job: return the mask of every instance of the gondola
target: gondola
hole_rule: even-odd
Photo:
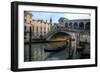
[[[68,46],[64,45],[63,46],[55,48],[44,48],[44,51],[47,52],[58,52],[63,50]]]

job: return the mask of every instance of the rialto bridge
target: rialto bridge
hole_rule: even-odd
[[[88,19],[84,19],[72,20],[68,20],[64,18],[61,18],[59,23],[61,24],[57,24],[57,25],[52,27],[52,31],[51,31],[45,36],[46,40],[50,41],[48,40],[53,41],[64,41],[72,39],[71,44],[74,43],[74,47],[75,47],[81,42],[86,42],[90,43],[90,20]]]

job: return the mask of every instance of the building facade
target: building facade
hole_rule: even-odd
[[[26,32],[30,31],[32,31],[32,39],[44,39],[44,36],[48,34],[48,32],[52,31],[51,30],[52,20],[51,18],[49,22],[46,20],[47,21],[41,20],[32,19],[32,13],[26,12],[23,13],[25,14],[24,17],[25,15],[24,19],[25,17],[24,22],[25,20],[24,24],[25,30]],[[27,37],[29,37],[29,33],[27,33],[26,35],[25,33],[25,37],[28,38],[26,40],[30,39]],[[30,29],[31,27],[31,30]]]

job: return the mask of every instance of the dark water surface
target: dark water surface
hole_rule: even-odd
[[[40,61],[55,60],[59,60],[74,59],[79,58],[79,54],[77,53],[76,52],[74,49],[68,47],[68,45],[64,42],[52,42],[50,43],[37,43],[31,44],[31,60],[34,61]],[[27,61],[25,62],[29,61],[29,52],[30,54],[29,50],[29,46],[30,45],[26,44],[24,46],[24,61]],[[55,49],[56,48],[57,50],[57,47],[63,47],[61,46],[66,45],[66,48],[60,51],[48,52],[44,50],[46,49]]]

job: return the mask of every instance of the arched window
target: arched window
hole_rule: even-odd
[[[37,27],[37,33],[38,31],[38,25]]]
[[[72,28],[72,22],[69,23],[69,28]]]
[[[85,25],[85,30],[90,30],[90,22],[87,22]]]
[[[78,23],[76,21],[74,24],[74,29],[78,29]]]
[[[68,27],[68,23],[66,21],[65,25],[66,29]]]
[[[32,23],[31,19],[30,21],[30,25]]]
[[[84,23],[82,22],[79,23],[79,28],[80,30],[84,30]]]

